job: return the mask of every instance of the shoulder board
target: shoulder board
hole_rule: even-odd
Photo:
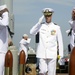
[[[40,23],[43,24],[45,24],[45,22]]]
[[[55,22],[54,25],[57,25]]]

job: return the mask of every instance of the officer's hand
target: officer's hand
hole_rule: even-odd
[[[41,24],[43,20],[44,16],[44,15],[39,19],[38,23]]]

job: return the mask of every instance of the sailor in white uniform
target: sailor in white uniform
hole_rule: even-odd
[[[5,58],[5,55],[7,51],[8,45],[8,31],[7,27],[9,23],[8,10],[6,5],[1,5],[0,8],[0,75],[3,75],[4,71],[4,66],[5,60],[4,62]]]
[[[35,35],[39,32],[39,41],[36,54],[36,57],[39,58],[39,68],[40,70],[39,75],[46,75],[47,70],[48,71],[48,75],[56,75],[56,66],[57,52],[58,49],[57,48],[58,45],[60,58],[64,57],[63,56],[63,43],[61,31],[60,26],[57,25],[52,22],[52,16],[54,12],[55,11],[51,8],[44,8],[43,10],[43,14],[44,14],[39,20],[37,24],[31,28],[33,29],[30,30],[30,34]],[[45,17],[45,22],[42,22],[42,21]]]
[[[69,31],[65,31],[69,34],[67,35],[71,35],[70,43],[71,51],[75,45],[75,6],[72,10],[72,17],[70,21],[69,22],[69,23],[71,27],[71,28]]]
[[[31,40],[31,38],[29,38],[27,34],[24,34],[22,37],[21,41],[19,43],[20,48],[19,51],[20,49],[19,54],[20,52],[20,51],[24,50],[26,56],[26,60],[27,62],[28,53],[27,53],[29,46],[29,44]]]

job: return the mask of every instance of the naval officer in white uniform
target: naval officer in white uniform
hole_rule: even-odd
[[[56,66],[57,52],[58,49],[57,48],[58,45],[59,50],[59,54],[62,59],[63,55],[63,43],[61,31],[60,26],[57,25],[52,22],[52,16],[54,12],[55,11],[51,8],[44,8],[43,11],[43,15],[39,20],[37,24],[36,22],[36,25],[31,28],[30,33],[30,34],[35,35],[39,32],[39,41],[36,54],[36,57],[39,58],[39,68],[40,70],[39,75],[46,75],[47,70],[48,71],[48,75],[56,75]],[[42,22],[44,18],[45,18],[45,22]]]
[[[5,60],[4,62],[5,58],[5,55],[7,51],[8,43],[8,31],[7,27],[9,23],[8,10],[6,5],[1,5],[0,8],[0,75],[3,75],[4,69],[4,64]]]

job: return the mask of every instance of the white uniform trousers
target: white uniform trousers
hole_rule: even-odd
[[[0,53],[0,75],[4,75],[4,68],[5,58],[5,54],[4,53]]]
[[[56,75],[56,59],[39,59],[39,68],[40,70],[39,75],[46,75],[46,74],[48,70],[48,75]]]

